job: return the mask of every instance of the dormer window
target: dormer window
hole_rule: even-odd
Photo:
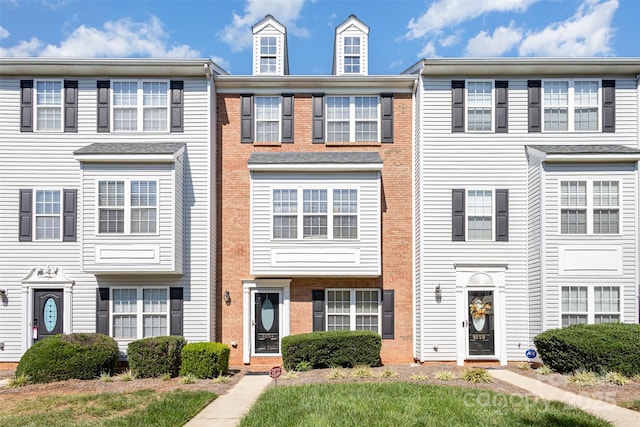
[[[276,37],[260,37],[260,74],[271,74],[276,73],[277,69],[276,63],[277,49],[276,42]]]
[[[344,73],[353,73],[360,74],[360,37],[344,37]]]

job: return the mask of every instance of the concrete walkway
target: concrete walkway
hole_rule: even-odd
[[[546,400],[554,400],[566,403],[579,408],[583,410],[608,421],[617,427],[629,427],[640,426],[640,413],[627,409],[599,400],[593,399],[566,391],[529,377],[524,376],[505,369],[489,369],[488,371],[494,378],[514,385],[530,392]]]
[[[268,374],[254,374],[248,373],[243,376],[238,383],[231,388],[227,393],[220,396],[211,403],[186,424],[185,427],[203,427],[207,426],[224,427],[238,426],[240,420],[247,412],[265,388],[270,385],[273,381]]]

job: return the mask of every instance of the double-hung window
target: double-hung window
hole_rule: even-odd
[[[569,180],[560,182],[560,226],[561,234],[619,234],[620,217],[619,182],[607,180],[598,181],[584,180]]]
[[[351,141],[360,142],[379,142],[379,97],[375,96],[326,96],[326,103],[327,131],[326,142],[347,142]]]
[[[618,322],[620,318],[621,307],[620,300],[620,286],[580,286],[563,286],[561,289],[561,317],[562,327],[565,327],[577,324],[585,324]]]
[[[381,306],[380,299],[380,291],[376,289],[326,289],[326,296],[327,330],[364,330],[378,332],[380,331],[380,310]]]
[[[360,65],[360,37],[352,37],[344,37],[344,73],[355,74],[359,74],[361,69]]]
[[[272,195],[273,239],[296,239],[300,236],[304,239],[358,239],[358,189],[340,188],[331,189],[323,188],[303,188],[299,190],[295,188],[287,188],[283,189],[274,189]]]
[[[113,130],[129,132],[143,131],[148,132],[167,132],[169,128],[168,114],[169,104],[169,83],[165,81],[113,81]]]
[[[493,228],[493,190],[468,190],[467,197],[467,218],[468,240],[492,240],[493,236],[492,232]]]
[[[256,135],[255,140],[257,142],[276,142],[280,141],[280,96],[255,96]]]
[[[276,37],[260,37],[260,73],[269,74],[277,73],[276,64],[277,46]]]
[[[61,240],[61,194],[60,190],[35,190],[35,240]]]
[[[98,182],[98,234],[153,234],[157,232],[157,180],[105,180]]]
[[[36,121],[36,131],[62,131],[62,81],[56,80],[44,80],[42,81],[36,81],[36,94],[35,101]]]
[[[111,331],[113,338],[121,340],[134,340],[144,338],[168,335],[169,310],[168,297],[168,288],[113,288],[112,293],[111,320]]]
[[[488,132],[493,130],[493,83],[490,81],[468,81],[466,94],[467,98],[466,102],[467,118],[467,131],[484,131]]]
[[[600,127],[599,119],[600,115],[600,83],[596,80],[551,80],[543,82],[543,95],[542,99],[544,115],[543,124],[543,131],[559,131],[594,132],[599,131]]]

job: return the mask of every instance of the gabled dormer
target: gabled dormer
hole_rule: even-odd
[[[288,75],[289,71],[286,28],[271,15],[266,15],[266,17],[252,27],[253,37],[253,75]]]
[[[334,47],[333,75],[368,75],[368,41],[369,27],[367,26],[354,15],[350,15],[346,20],[336,27]]]

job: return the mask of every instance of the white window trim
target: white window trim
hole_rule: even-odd
[[[167,319],[167,337],[171,331],[170,298],[170,290],[168,286],[131,286],[120,286],[110,287],[109,292],[109,336],[114,338],[120,343],[127,343],[138,340],[143,338],[144,330],[143,321],[144,311],[144,306],[143,291],[151,289],[162,289],[166,290],[167,300],[167,309],[165,314]],[[114,337],[113,329],[114,323],[114,317],[121,314],[123,315],[132,314],[136,314],[136,338],[130,339],[118,339]],[[135,289],[137,293],[136,300],[136,313],[114,313],[114,302],[113,291],[116,289],[126,289],[128,290]],[[162,314],[164,313],[157,312],[153,314]]]
[[[59,79],[40,79],[34,81],[33,90],[34,121],[33,123],[35,132],[45,133],[50,132],[62,132],[64,125],[64,114],[63,107],[65,102],[64,95],[64,81]],[[38,105],[38,83],[47,82],[60,83],[60,103],[57,107],[54,105]],[[39,111],[42,108],[58,108],[60,113],[60,127],[57,129],[39,129],[38,123]]]
[[[495,208],[496,199],[495,188],[490,188],[486,187],[482,188],[480,187],[478,188],[473,187],[465,189],[465,242],[490,242],[495,241],[495,223],[496,219]],[[470,191],[491,191],[491,239],[471,239],[469,231],[469,218],[475,215],[470,215],[469,202],[470,201],[469,194]]]
[[[363,144],[381,142],[381,103],[380,96],[375,94],[342,95],[338,94],[325,95],[324,105],[325,121],[325,141],[332,143],[343,143],[348,142],[358,144]],[[376,123],[377,121],[377,137],[375,141],[356,141],[356,120],[355,113],[356,107],[355,98],[368,98],[370,97],[376,98],[377,102]],[[328,103],[328,98],[340,98],[345,97],[349,98],[349,141],[329,141],[329,128],[328,124],[331,122],[342,122],[346,120],[330,120],[328,117],[329,108]]]
[[[595,318],[596,314],[601,315],[619,314],[619,322],[623,322],[624,304],[623,286],[619,284],[606,284],[598,283],[594,284],[582,283],[580,284],[562,284],[559,288],[559,313],[558,324],[560,328],[564,328],[562,320],[563,315],[587,315],[587,324],[595,324]],[[570,311],[564,312],[562,306],[562,289],[566,287],[581,287],[587,289],[587,311],[585,312]],[[595,312],[595,288],[602,287],[609,288],[614,287],[618,288],[619,300],[619,312]]]
[[[350,320],[350,331],[356,331],[356,319],[358,315],[356,312],[356,291],[376,291],[378,294],[378,305],[377,316],[378,320],[377,333],[381,335],[382,321],[382,290],[378,288],[325,288],[325,299],[324,303],[325,307],[325,330],[329,332],[329,316],[330,316],[328,304],[329,304],[329,291],[350,291],[350,310],[349,314]],[[343,316],[344,314],[334,314]],[[370,314],[360,314],[363,315],[372,315]]]
[[[307,242],[318,241],[334,241],[355,242],[359,241],[361,233],[361,223],[360,219],[361,205],[360,188],[356,186],[351,187],[342,185],[336,186],[298,185],[300,186],[286,186],[274,186],[270,188],[270,236],[272,241],[280,241],[284,242],[301,241]],[[304,190],[327,190],[327,238],[304,238],[304,215],[323,215],[321,214],[306,214],[303,212]],[[274,216],[294,216],[294,214],[276,214],[274,211],[274,205],[273,194],[274,190],[297,190],[297,212],[295,215],[297,219],[297,238],[274,238]],[[355,190],[357,193],[357,211],[355,214],[333,213],[333,190]],[[353,239],[347,238],[334,238],[333,233],[334,216],[347,216],[347,215],[356,217],[357,230],[356,231],[357,237]]]
[[[621,236],[623,233],[623,193],[622,189],[623,181],[619,177],[600,176],[596,177],[564,177],[559,179],[557,183],[558,189],[557,195],[558,199],[558,225],[557,234],[560,236],[572,237],[581,236]],[[618,233],[593,233],[594,210],[593,197],[593,185],[594,181],[614,181],[618,183]],[[587,228],[586,233],[562,233],[562,211],[564,207],[561,203],[562,182],[566,181],[581,181],[586,182],[586,206],[583,207],[586,211],[586,224]],[[567,207],[568,210],[573,207]]]
[[[282,95],[256,95],[254,98],[254,141],[260,143],[281,142],[282,138]],[[258,98],[278,98],[278,105],[277,124],[278,134],[277,138],[273,141],[263,141],[258,138],[258,122],[271,122],[275,120],[258,120]]]
[[[160,79],[140,79],[136,80],[126,79],[111,79],[110,102],[110,127],[112,132],[121,134],[130,133],[168,133],[170,129],[171,111],[170,112],[171,92],[170,80]],[[166,128],[162,130],[144,130],[144,87],[144,83],[166,83],[167,87],[167,94],[166,96],[167,102],[166,106],[151,106],[146,108],[165,108],[167,113]],[[115,94],[114,83],[137,83],[137,103],[135,107],[136,111],[137,126],[137,130],[119,130],[115,129],[115,116],[114,111],[121,108],[131,109],[135,106],[117,107],[114,102]]]
[[[135,236],[158,236],[160,233],[160,180],[146,177],[135,177],[133,178],[98,178],[95,182],[95,234],[98,236],[124,236],[128,235]],[[131,233],[131,214],[132,210],[131,201],[131,182],[138,182],[137,181],[156,182],[156,231],[153,233]],[[100,220],[99,189],[99,183],[107,181],[124,182],[124,204],[122,208],[124,211],[124,233],[103,233],[99,232]],[[110,209],[111,207],[105,206],[104,209]]]
[[[541,104],[541,122],[542,132],[553,133],[565,133],[569,132],[586,133],[597,133],[602,132],[602,81],[598,79],[576,79],[558,78],[556,79],[550,79],[542,80],[542,93],[540,98]],[[549,130],[545,129],[545,110],[547,107],[544,102],[545,85],[551,82],[568,82],[568,119],[567,131],[553,130]],[[598,86],[597,93],[597,111],[596,115],[597,119],[597,130],[575,130],[574,122],[576,105],[575,104],[574,94],[575,82],[596,82]]]
[[[42,242],[58,242],[63,241],[64,227],[64,220],[63,216],[64,210],[64,194],[62,189],[56,188],[40,187],[38,188],[33,188],[32,207],[32,231],[33,241]],[[37,215],[37,191],[58,191],[60,199],[60,211],[58,215],[59,219],[59,239],[37,239],[37,219],[39,216],[46,217],[52,217],[57,215]]]
[[[495,132],[495,80],[472,79],[474,80],[465,80],[465,87],[464,91],[465,95],[464,105],[465,109],[464,113],[465,117],[465,132],[472,133],[491,133]],[[469,129],[469,115],[468,113],[470,108],[469,99],[469,85],[472,83],[491,83],[491,89],[490,91],[491,95],[491,99],[489,107],[490,109],[490,130],[473,130]]]

